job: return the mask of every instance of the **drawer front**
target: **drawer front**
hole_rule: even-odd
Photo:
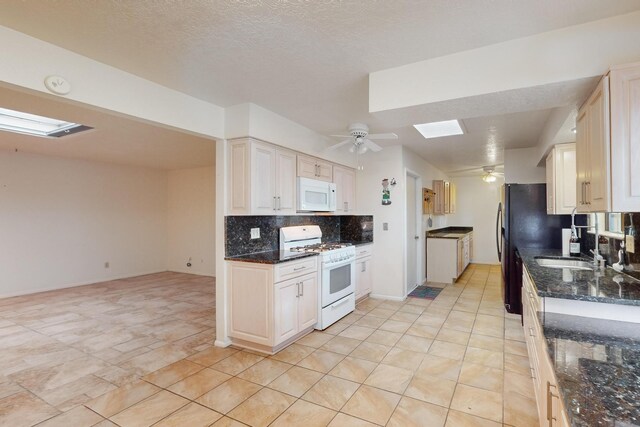
[[[276,265],[274,269],[274,283],[315,272],[317,272],[318,267],[317,266],[318,261],[317,256],[313,256],[300,260],[292,261]]]
[[[373,246],[371,243],[370,245],[366,245],[358,246],[356,249],[356,258],[359,258],[372,255]]]
[[[534,284],[528,273],[525,267],[523,274],[523,305],[526,299],[530,303],[532,307],[534,312],[540,311],[541,304],[539,295],[537,293],[537,289]]]

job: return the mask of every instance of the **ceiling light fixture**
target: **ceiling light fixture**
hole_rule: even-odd
[[[458,120],[449,120],[447,121],[433,122],[413,125],[422,135],[425,139],[449,136],[465,134]]]
[[[0,130],[29,135],[43,137],[49,137],[58,138],[64,136],[91,129],[93,128],[83,125],[17,111],[3,108],[0,108]]]
[[[491,183],[496,181],[496,175],[494,174],[495,168],[491,166],[484,166],[483,169],[485,173],[482,177],[483,182]]]

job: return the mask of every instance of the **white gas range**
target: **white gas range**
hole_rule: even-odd
[[[331,243],[321,243],[322,233],[318,225],[304,226],[281,227],[280,232],[280,249],[284,251],[285,258],[288,254],[294,256],[302,252],[311,252],[319,254],[320,270],[318,320],[315,328],[321,330],[325,329],[346,315],[355,310],[355,262],[356,252],[355,247],[349,244]]]

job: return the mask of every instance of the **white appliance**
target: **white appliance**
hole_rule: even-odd
[[[297,188],[298,186],[298,204],[297,211],[322,212],[332,212],[336,210],[336,184],[302,177],[298,177]]]
[[[320,264],[318,322],[315,329],[325,329],[343,317],[355,310],[355,262],[356,252],[355,247],[349,244],[329,243],[321,243],[322,233],[318,225],[283,227],[280,230],[280,249],[284,251],[284,256],[305,252],[318,253]]]

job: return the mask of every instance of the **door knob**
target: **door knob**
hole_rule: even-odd
[[[419,238],[419,236],[417,235],[413,237],[415,238],[413,239],[418,240]]]

